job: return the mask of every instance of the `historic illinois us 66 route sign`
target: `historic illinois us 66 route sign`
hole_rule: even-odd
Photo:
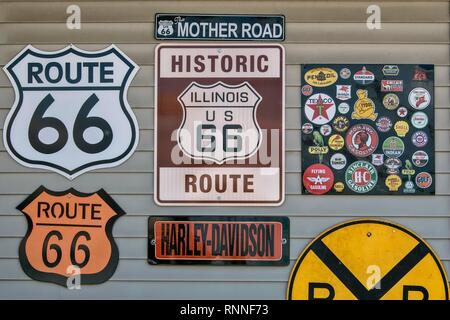
[[[155,80],[155,201],[160,205],[280,205],[284,199],[284,52],[283,46],[273,44],[243,45],[159,45],[155,52],[156,65]]]

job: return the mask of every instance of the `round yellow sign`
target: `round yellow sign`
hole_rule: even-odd
[[[334,134],[329,138],[328,143],[329,147],[333,150],[337,151],[343,148],[345,144],[345,142],[342,136],[338,134]]]
[[[363,219],[346,222],[329,229],[312,241],[298,259],[290,275],[287,292],[287,300],[315,300],[319,299],[338,300],[448,300],[448,279],[440,260],[427,243],[414,233],[399,225],[385,221],[370,219]]]

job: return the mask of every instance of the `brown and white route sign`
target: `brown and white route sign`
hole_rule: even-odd
[[[155,54],[155,184],[155,202],[160,205],[280,205],[284,199],[284,52],[282,45],[270,44],[235,45],[163,44],[156,47]]]

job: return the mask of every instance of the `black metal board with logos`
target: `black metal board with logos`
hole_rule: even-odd
[[[302,154],[302,194],[400,195],[429,195],[435,193],[434,126],[434,65],[390,64],[308,64],[301,67],[301,118],[302,130],[301,134]]]

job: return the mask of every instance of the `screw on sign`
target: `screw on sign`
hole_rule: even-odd
[[[28,232],[20,244],[19,253],[20,264],[25,273],[31,278],[39,281],[50,282],[66,286],[67,280],[71,275],[67,274],[68,267],[75,266],[80,269],[81,284],[98,284],[107,281],[114,273],[118,264],[119,256],[118,248],[113,239],[112,230],[115,220],[126,213],[118,205],[103,189],[91,194],[85,194],[72,189],[61,192],[51,191],[41,186],[16,208],[25,214],[28,222]]]
[[[430,246],[416,234],[402,226],[390,222],[372,219],[364,219],[345,222],[326,231],[312,241],[298,259],[290,275],[287,292],[287,299],[292,300],[448,300],[448,279],[445,271],[439,259]],[[380,274],[372,273],[374,269],[378,270]]]

